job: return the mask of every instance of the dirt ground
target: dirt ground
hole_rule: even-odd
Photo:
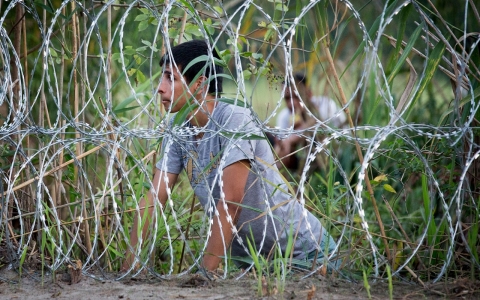
[[[287,281],[283,292],[271,288],[271,295],[262,297],[257,294],[257,280],[251,276],[237,280],[233,279],[217,279],[213,281],[206,281],[196,275],[186,276],[169,280],[162,280],[145,276],[135,279],[126,279],[121,281],[109,280],[97,280],[80,274],[75,280],[80,280],[76,283],[72,283],[72,277],[66,273],[57,275],[57,282],[52,282],[51,276],[44,278],[44,284],[38,274],[23,274],[21,280],[16,272],[4,269],[0,271],[0,299],[100,299],[104,300],[111,299],[369,299],[368,294],[362,283],[353,283],[340,279],[323,277],[319,275],[302,280],[293,278]],[[423,287],[419,284],[394,283],[393,292],[393,299],[480,299],[480,281],[457,280],[453,282],[437,284]],[[388,284],[382,282],[370,283],[371,299],[389,299],[389,294]]]

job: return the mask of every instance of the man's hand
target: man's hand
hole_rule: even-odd
[[[133,253],[128,250],[127,250],[126,254],[126,258],[123,262],[120,271],[121,272],[123,273],[128,271],[134,262],[135,261],[135,257]],[[134,270],[136,269],[135,267]]]
[[[139,205],[139,209],[140,217],[136,213],[133,222],[133,226],[130,235],[130,240],[131,246],[135,249],[138,245],[139,238],[137,232],[138,234],[139,219],[144,221],[144,214],[148,213],[146,223],[142,228],[140,233],[143,241],[145,239],[151,222],[156,222],[154,211],[154,204],[155,198],[159,201],[163,208],[168,198],[168,196],[166,189],[165,174],[168,180],[168,186],[172,189],[176,182],[179,174],[168,173],[164,173],[157,169],[155,173],[152,186],[146,197],[141,199]],[[129,247],[127,247],[126,258],[122,264],[121,271],[124,272],[130,269],[135,260],[135,254],[130,251]]]
[[[275,151],[278,157],[277,166],[279,168],[285,167],[288,168],[292,168],[294,164],[295,159],[294,154],[291,153],[293,152],[295,145],[296,140],[293,140],[293,137],[298,137],[295,135],[293,135],[287,139],[281,140],[275,146]]]

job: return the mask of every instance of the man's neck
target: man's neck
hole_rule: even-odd
[[[198,108],[193,114],[190,122],[192,126],[203,127],[208,123],[209,117],[212,114],[217,102],[215,100],[214,96],[208,95],[204,101],[201,108]]]

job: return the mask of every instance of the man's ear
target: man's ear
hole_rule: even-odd
[[[206,76],[202,75],[196,80],[195,85],[195,89],[196,93],[201,94],[203,94],[208,91],[208,80]]]

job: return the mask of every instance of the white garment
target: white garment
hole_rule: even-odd
[[[324,96],[313,96],[311,99],[312,104],[314,105],[317,110],[314,114],[319,117],[320,120],[330,126],[337,128],[341,128],[345,126],[347,118],[341,107],[338,106],[334,100]],[[287,129],[293,126],[295,121],[295,117],[291,111],[286,106],[278,115],[276,123],[280,129]]]

